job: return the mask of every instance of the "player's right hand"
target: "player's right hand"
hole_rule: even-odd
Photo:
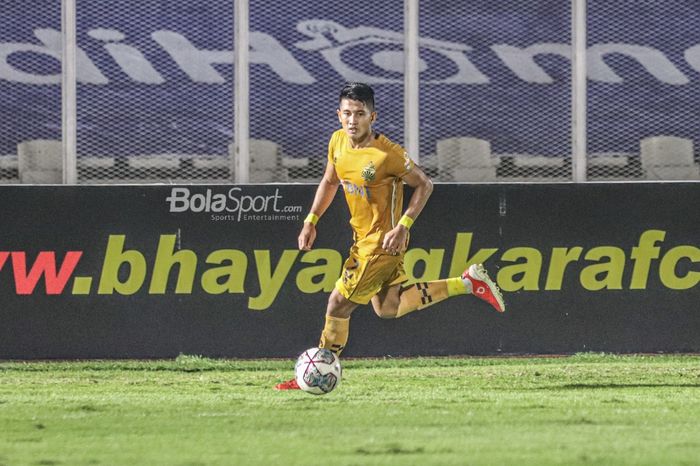
[[[305,223],[298,238],[298,246],[300,250],[307,251],[311,249],[316,238],[316,227],[311,223]]]

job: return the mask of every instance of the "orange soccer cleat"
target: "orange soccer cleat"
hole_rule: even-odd
[[[499,312],[505,312],[505,304],[500,290],[496,284],[491,280],[482,264],[472,264],[462,275],[462,279],[471,283],[472,290],[472,294],[487,302]]]
[[[298,384],[297,383],[295,378],[292,378],[292,379],[285,382],[278,383],[275,387],[276,390],[299,390],[300,388]]]

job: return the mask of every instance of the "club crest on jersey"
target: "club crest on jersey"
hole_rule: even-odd
[[[362,178],[366,181],[370,182],[374,180],[376,175],[376,169],[372,161],[370,161],[368,165],[364,167],[361,173]]]

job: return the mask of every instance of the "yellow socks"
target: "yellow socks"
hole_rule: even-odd
[[[325,325],[320,340],[319,347],[329,349],[338,355],[340,355],[346,344],[348,339],[350,318],[339,318],[326,315]]]
[[[452,296],[469,293],[467,286],[460,277],[456,277],[443,280],[438,280],[430,282],[420,282],[401,289],[400,294],[400,302],[398,311],[395,317],[401,317],[411,312],[425,308]]]

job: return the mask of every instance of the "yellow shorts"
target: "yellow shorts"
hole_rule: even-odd
[[[340,276],[334,287],[347,299],[358,304],[366,304],[383,288],[403,283],[408,280],[404,270],[403,261],[403,255],[395,256],[384,254],[380,254],[365,256],[359,256],[353,248],[348,258],[345,262]]]

